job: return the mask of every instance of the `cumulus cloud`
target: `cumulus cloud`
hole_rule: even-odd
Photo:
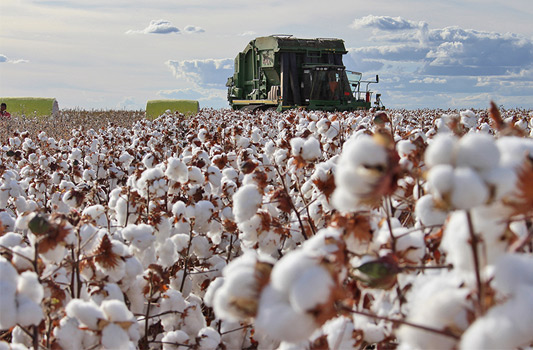
[[[244,32],[239,34],[239,36],[255,36],[258,34],[254,31],[246,31]]]
[[[157,20],[152,20],[149,25],[145,28],[141,30],[128,30],[125,34],[161,34],[180,33],[180,30],[169,21],[162,19]]]
[[[456,26],[432,29],[424,22],[417,22],[399,17],[377,16],[371,15],[354,20],[350,27],[358,30],[367,29],[373,30],[369,38],[376,45],[366,47],[348,48],[349,54],[344,57],[345,65],[354,64],[354,69],[367,74],[380,74],[382,78],[381,83],[373,87],[382,91],[385,104],[388,98],[402,104],[402,96],[411,96],[410,103],[418,98],[427,105],[435,105],[435,101],[442,101],[442,105],[449,105],[453,95],[453,104],[479,102],[488,97],[501,99],[509,101],[513,98],[525,98],[533,93],[533,41],[529,38],[511,33],[502,33],[461,28]],[[431,102],[427,102],[428,91],[432,93]],[[477,96],[472,98],[467,95]]]
[[[183,30],[184,32],[188,34],[201,33],[202,33],[206,31],[202,28],[197,26],[189,25],[187,25]]]
[[[209,88],[217,88],[224,89],[228,78],[233,74],[233,64],[234,60],[228,58],[226,59],[208,59],[184,60],[180,61],[172,60],[167,61],[166,64],[171,70],[174,76],[179,79],[184,79],[198,87]]]
[[[404,19],[400,17],[380,16],[369,15],[359,19],[355,19],[352,23],[351,27],[355,29],[366,28],[373,28],[381,30],[390,31],[412,29],[416,29],[423,25],[423,22],[416,22]]]
[[[168,99],[183,99],[198,100],[202,106],[202,102],[207,103],[214,108],[227,108],[229,104],[226,98],[226,90],[218,89],[212,89],[197,87],[195,88],[178,89],[170,90],[162,90],[157,93],[161,98]]]

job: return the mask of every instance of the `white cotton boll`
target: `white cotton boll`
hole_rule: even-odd
[[[181,183],[186,183],[188,180],[188,170],[187,165],[177,158],[172,157],[167,159],[167,166],[165,174],[168,178],[174,181]]]
[[[0,246],[2,246],[8,248],[12,248],[16,246],[21,245],[23,240],[23,236],[17,233],[13,232],[8,232],[1,236],[0,237]]]
[[[334,286],[334,282],[330,273],[324,268],[320,266],[312,266],[303,271],[292,284],[289,296],[289,300],[293,308],[298,312],[307,312],[328,301],[331,292]]]
[[[320,147],[320,143],[317,139],[313,137],[309,137],[304,143],[302,147],[302,153],[301,151],[302,158],[308,161],[313,161],[321,157],[322,153]]]
[[[474,112],[470,110],[466,110],[460,112],[461,121],[463,125],[470,129],[476,126],[477,122],[477,118]]]
[[[257,186],[253,185],[247,185],[240,187],[233,197],[234,205],[233,211],[235,218],[237,222],[243,222],[250,219],[254,215],[260,207],[262,202],[262,196],[259,192]]]
[[[107,227],[108,221],[106,215],[106,209],[101,205],[93,205],[86,208],[82,211],[82,216],[85,215],[89,216],[94,220],[96,221],[96,225],[102,227]]]
[[[450,134],[438,134],[433,140],[426,149],[424,157],[425,158],[425,162],[430,168],[439,164],[453,164],[455,160],[455,149],[457,141],[456,137]]]
[[[191,247],[193,252],[198,258],[203,259],[207,258],[213,254],[210,250],[210,244],[208,240],[205,236],[195,236],[192,240],[192,242]]]
[[[205,200],[201,200],[194,205],[194,209],[195,213],[194,212],[195,222],[195,226],[198,227],[205,225],[211,218],[215,210],[214,204],[209,201]]]
[[[427,175],[427,180],[428,186],[430,191],[435,193],[442,199],[446,193],[449,193],[452,189],[454,185],[454,169],[451,165],[445,164],[440,164],[431,168]]]
[[[19,293],[16,297],[17,311],[17,316],[16,320],[18,325],[25,327],[32,325],[39,325],[44,318],[44,314],[42,309],[39,303],[34,302],[31,298],[27,296]]]
[[[125,350],[130,349],[130,339],[128,334],[123,328],[116,324],[112,323],[103,328],[102,331],[101,342],[105,350],[106,349],[113,350],[118,349]]]
[[[208,180],[214,187],[218,188],[221,186],[222,174],[221,170],[218,167],[214,166],[209,166],[207,170]]]
[[[15,218],[10,215],[9,213],[5,212],[0,212],[0,225],[2,225],[4,230],[4,232],[9,232],[14,230],[15,226]],[[17,197],[20,198],[24,198],[22,197]]]
[[[190,303],[185,310],[184,313],[182,330],[184,331],[192,337],[196,336],[201,329],[206,326],[206,321],[204,316],[202,313],[201,302],[201,298],[199,303]],[[190,294],[189,297],[193,296],[193,294]]]
[[[515,287],[515,295],[502,304],[497,305],[488,310],[487,314],[477,319],[462,335],[458,349],[513,349],[527,347],[533,340],[533,305],[533,286],[529,285],[527,286],[519,285]]]
[[[131,242],[132,246],[140,250],[147,249],[155,240],[153,233],[153,227],[145,224],[136,225],[134,224],[130,224],[122,230],[122,235],[127,241]]]
[[[494,190],[492,194],[493,195],[492,200],[500,200],[515,193],[516,189],[517,173],[511,168],[507,168],[497,167],[481,172],[480,175],[485,182],[493,187]]]
[[[491,285],[497,290],[507,296],[514,294],[517,286],[522,285],[533,287],[533,257],[523,254],[515,254],[507,253],[500,258],[495,265],[494,276]]]
[[[407,234],[402,234],[396,241],[396,251],[406,252],[403,256],[405,259],[414,263],[421,263],[426,253],[424,235],[422,231],[419,230],[411,232]]]
[[[261,294],[258,314],[255,320],[255,328],[259,334],[263,334],[280,341],[297,342],[305,340],[316,330],[318,326],[310,314],[296,312],[291,306],[283,293],[274,289],[268,285]]]
[[[182,251],[182,250],[187,248],[189,244],[190,236],[187,234],[183,233],[179,233],[174,235],[170,238],[173,242],[175,245],[177,253],[178,252]]]
[[[302,250],[296,250],[288,253],[281,258],[275,265],[271,274],[271,283],[272,287],[287,294],[290,292],[292,285],[304,271],[317,265],[319,260],[318,256],[313,256],[309,252]]]
[[[209,307],[213,307],[214,305],[214,297],[220,287],[224,284],[225,280],[225,278],[220,276],[216,278],[215,278],[209,285],[207,290],[204,296],[204,301],[205,305]]]
[[[328,343],[329,349],[334,349],[338,350],[343,349],[355,349],[358,342],[353,336],[355,330],[353,322],[347,317],[342,316],[328,321],[322,326],[322,331],[326,334]]]
[[[190,349],[189,342],[189,335],[181,330],[174,330],[176,331],[166,332],[161,340],[164,344],[163,345],[163,350],[186,350]]]
[[[12,262],[15,267],[20,271],[25,270],[29,270],[33,269],[32,261],[35,255],[34,248],[30,246],[16,246],[12,249],[15,254],[13,255]]]
[[[134,317],[130,310],[127,307],[123,301],[115,299],[111,299],[109,300],[104,300],[100,306],[100,307],[107,319],[111,322],[120,322],[131,321]]]
[[[515,168],[522,165],[527,154],[533,154],[533,138],[509,137],[500,137],[496,142],[498,148],[500,152],[500,166]]]
[[[203,327],[199,332],[197,337],[198,341],[199,350],[215,350],[218,346],[220,342],[221,338],[220,334],[216,330],[211,327]]]
[[[397,150],[400,157],[406,157],[410,154],[415,150],[416,150],[416,146],[409,140],[399,140],[397,144]]]
[[[11,332],[11,349],[9,350],[24,350],[33,349],[32,344],[32,337],[29,335],[24,331],[23,331],[21,327],[17,325]]]
[[[301,155],[302,151],[305,141],[303,138],[295,137],[290,140],[291,149],[291,153],[293,156],[297,156]]]
[[[2,301],[0,304],[0,329],[3,330],[9,329],[15,325],[17,320],[17,306],[15,301],[16,289],[16,282],[8,279],[0,273],[0,294],[2,297]],[[1,266],[0,268],[2,273],[5,271]]]
[[[174,203],[171,210],[175,217],[178,218],[185,216],[186,210],[186,205],[185,203],[181,201],[176,201],[178,202]]]
[[[190,184],[203,184],[205,181],[205,179],[201,169],[195,166],[190,166],[188,169],[188,180]]]
[[[89,328],[93,330],[98,330],[98,321],[105,319],[105,316],[101,309],[95,304],[91,302],[86,302],[82,300],[78,299],[73,299],[66,305],[66,310],[67,316],[78,319],[82,324]]]
[[[96,179],[96,173],[94,170],[90,169],[85,169],[83,172],[82,176],[83,180],[88,182]]]
[[[426,226],[440,225],[444,224],[447,216],[446,212],[435,207],[435,202],[432,196],[428,194],[423,196],[416,202],[415,211],[415,215],[422,224]]]
[[[22,295],[26,296],[35,303],[40,304],[44,296],[44,290],[42,286],[39,282],[38,277],[36,273],[32,271],[24,271],[19,277],[17,283],[17,292]]]
[[[500,153],[493,137],[487,134],[475,133],[469,133],[460,139],[457,144],[456,166],[461,167],[470,167],[480,171],[486,170],[495,167],[499,164],[500,157]]]
[[[444,330],[446,328],[461,330],[465,329],[468,325],[467,313],[471,307],[471,303],[466,299],[470,291],[465,288],[458,288],[457,284],[448,272],[439,275],[423,276],[416,280],[413,290],[408,297],[410,309],[408,313],[407,321],[417,324],[422,324],[428,327]],[[457,341],[452,338],[405,325],[401,325],[396,334],[399,341],[406,349],[452,349],[457,345]]]
[[[148,153],[143,157],[142,161],[143,165],[148,169],[150,169],[154,167],[155,158],[153,154],[152,153]]]
[[[470,168],[458,168],[454,171],[453,190],[451,194],[451,203],[454,208],[461,209],[469,209],[479,205],[485,204],[489,198],[489,190],[477,173]]]
[[[381,169],[387,169],[387,154],[385,148],[381,145],[376,143],[374,139],[366,135],[363,135],[355,139],[351,139],[345,143],[344,147],[338,161],[335,174],[335,180],[336,188],[333,194],[333,205],[339,210],[346,212],[356,210],[363,200],[373,192],[375,184],[380,180],[382,173]]]
[[[83,332],[78,328],[79,324],[75,318],[64,317],[60,320],[59,327],[54,328],[53,333],[62,349],[82,349]]]

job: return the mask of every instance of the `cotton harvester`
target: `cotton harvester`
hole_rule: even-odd
[[[380,99],[380,94],[376,94],[373,107],[371,101],[373,92],[368,89],[370,84],[379,82],[378,76],[372,81],[363,81],[361,73],[346,70],[341,57],[347,52],[342,39],[300,39],[289,36],[275,35],[253,39],[235,58],[234,75],[228,79],[226,86],[228,87],[228,101],[233,109],[258,110],[275,109],[279,111],[291,108],[303,108],[313,110],[349,111],[358,109],[383,108]]]

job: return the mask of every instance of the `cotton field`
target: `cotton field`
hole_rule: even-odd
[[[0,149],[0,349],[343,349],[525,349],[533,346],[533,111],[503,110],[492,104],[485,110],[401,110],[331,113],[298,110],[252,114],[237,111],[204,109],[190,119],[180,115],[163,115],[153,121],[138,118],[131,127],[112,123],[102,127],[78,126],[69,130],[70,135],[54,139],[50,131],[11,129]]]

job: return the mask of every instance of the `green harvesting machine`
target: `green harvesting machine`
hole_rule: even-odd
[[[380,94],[376,94],[373,107],[371,101],[373,92],[368,89],[370,84],[379,82],[378,76],[372,81],[362,81],[362,73],[346,70],[341,57],[347,53],[343,40],[319,38],[315,39],[300,39],[287,35],[273,35],[254,39],[235,57],[234,74],[227,81],[229,103],[233,109],[258,110],[274,109],[278,111],[293,108],[303,108],[312,110],[345,111],[374,108],[383,109],[380,99]]]

